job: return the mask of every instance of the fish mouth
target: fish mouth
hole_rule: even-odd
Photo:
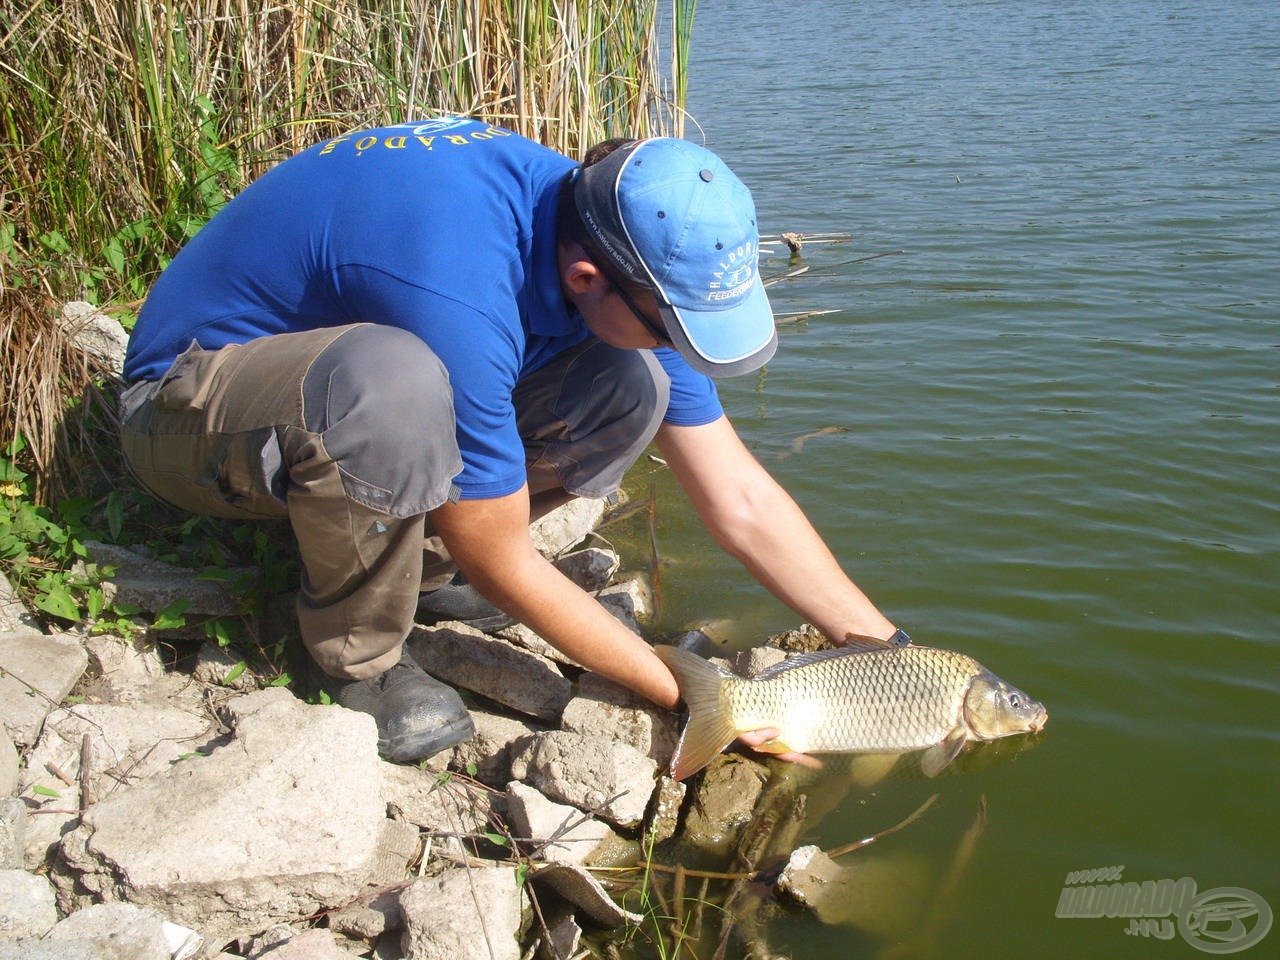
[[[1042,707],[1036,716],[1031,722],[1029,726],[1031,732],[1038,733],[1043,729],[1047,720],[1048,714],[1046,709]]]

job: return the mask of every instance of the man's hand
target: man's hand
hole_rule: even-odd
[[[779,731],[775,728],[763,728],[758,730],[742,733],[738,738],[741,743],[755,751],[769,754],[779,759],[795,763],[813,769],[821,769],[822,765],[820,760],[810,755],[796,752],[776,752],[765,746],[779,735]]]

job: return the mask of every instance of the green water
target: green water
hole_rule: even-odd
[[[777,2],[707,0],[698,7],[690,104],[707,140],[754,189],[764,233],[850,231],[852,244],[805,248],[809,275],[774,288],[775,309],[838,311],[785,328],[779,355],[763,374],[723,387],[727,409],[751,447],[804,505],[858,583],[920,643],[965,650],[1048,705],[1050,724],[1035,748],[933,782],[897,779],[849,796],[806,837],[828,847],[880,830],[936,792],[940,800],[918,823],[877,845],[876,854],[939,883],[982,796],[989,820],[954,894],[939,904],[921,893],[918,908],[938,925],[938,950],[907,949],[905,956],[1200,957],[1189,942],[1124,935],[1127,919],[1054,917],[1066,873],[1122,864],[1124,881],[1194,878],[1200,888],[1245,887],[1279,910],[1277,577],[1280,521],[1275,482],[1280,443],[1280,7],[1271,0],[1239,2]],[[668,478],[644,465],[631,475],[633,489],[658,488],[664,626],[728,617],[743,643],[797,622],[702,537]],[[789,918],[773,928],[774,947],[797,957],[881,956],[921,932],[922,919],[894,912],[917,898],[885,889],[882,931]],[[1280,930],[1240,955],[1280,957]],[[792,455],[792,440],[829,426],[848,429],[809,439]],[[766,273],[788,269],[785,249],[765,262]],[[890,251],[904,253],[854,265],[845,261]]]

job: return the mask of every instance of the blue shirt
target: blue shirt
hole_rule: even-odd
[[[206,351],[268,335],[366,321],[405,328],[428,344],[449,370],[464,470],[454,481],[465,498],[499,497],[517,491],[525,480],[523,447],[516,428],[512,392],[519,378],[590,335],[584,323],[563,298],[556,255],[556,212],[559,190],[574,161],[509,131],[464,118],[446,117],[344,135],[314,146],[271,169],[228,204],[179,253],[152,289],[132,334],[124,372],[129,381],[157,379],[193,340]],[[666,422],[689,426],[710,422],[722,413],[711,379],[693,371],[673,350],[656,351],[673,384]]]

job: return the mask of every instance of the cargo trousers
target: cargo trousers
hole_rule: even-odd
[[[441,585],[457,570],[426,514],[459,494],[451,481],[462,471],[449,373],[423,340],[398,328],[366,323],[268,336],[206,352],[193,343],[159,380],[133,384],[121,397],[121,444],[126,461],[139,483],[157,498],[195,513],[238,519],[288,519],[299,546],[303,569],[296,606],[300,633],[313,659],[329,675],[364,680],[393,666],[413,622],[420,591]],[[669,380],[649,351],[619,350],[590,338],[519,380],[513,395],[530,496],[563,488],[570,496],[601,497],[611,493],[656,432],[667,406]]]

